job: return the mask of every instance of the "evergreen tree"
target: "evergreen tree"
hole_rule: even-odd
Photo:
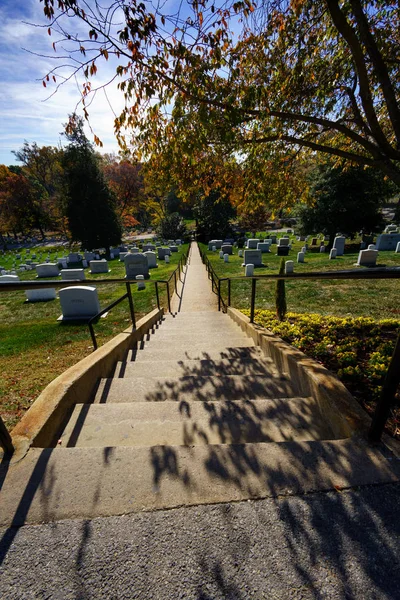
[[[208,196],[202,197],[194,207],[193,213],[196,219],[197,233],[197,240],[207,242],[214,238],[223,239],[232,233],[232,227],[230,222],[236,215],[236,211],[228,199],[222,198],[218,192],[212,191]]]
[[[62,162],[64,170],[64,178],[66,202],[66,214],[72,241],[79,241],[85,249],[91,249],[113,245],[120,243],[122,231],[115,210],[115,204],[113,195],[107,184],[100,168],[98,159],[90,143],[83,132],[83,120],[75,115],[71,116],[66,136],[70,143],[64,151]]]

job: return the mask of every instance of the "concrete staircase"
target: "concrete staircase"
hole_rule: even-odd
[[[312,398],[298,398],[285,373],[279,373],[275,366],[226,314],[208,312],[192,312],[166,316],[138,346],[130,351],[125,361],[117,364],[114,378],[101,379],[92,404],[77,404],[61,437],[62,447],[163,446],[194,446],[208,444],[237,444],[328,439],[332,436],[327,425],[322,422]]]

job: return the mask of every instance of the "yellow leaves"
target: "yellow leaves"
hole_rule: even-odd
[[[103,147],[103,144],[99,137],[96,135],[94,135],[94,142],[96,146]]]

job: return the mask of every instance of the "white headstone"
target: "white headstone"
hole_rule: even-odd
[[[376,262],[378,254],[378,251],[373,249],[366,249],[368,250],[363,250],[359,252],[358,260],[357,261],[357,265],[362,266],[370,266],[368,267],[376,266]]]
[[[137,275],[136,277],[137,283],[137,287],[138,291],[145,289],[145,285],[144,276],[142,275]]]
[[[399,241],[396,246],[396,250],[395,251],[396,253],[400,253],[400,241]]]
[[[369,244],[368,246],[368,250],[376,250],[376,246],[373,244]]]
[[[304,263],[304,260],[305,256],[304,252],[298,252],[297,257],[297,262],[300,263]]]
[[[32,302],[36,302],[52,300],[56,299],[56,290],[53,288],[43,288],[45,289],[25,290],[27,301]]]
[[[98,261],[94,260],[90,261],[90,272],[91,274],[100,273],[107,273],[109,272],[108,263],[105,259],[103,259]]]
[[[285,273],[288,274],[293,273],[294,269],[294,262],[292,261],[286,261],[285,264]]]
[[[165,257],[165,263],[168,263],[166,264],[170,263],[170,255],[166,254]]]
[[[59,319],[86,319],[94,316],[101,311],[96,287],[76,286],[74,287],[68,287],[59,290],[59,296],[62,312],[62,317]]]
[[[243,250],[241,249],[238,250],[238,255],[239,257],[243,257]]]
[[[0,283],[14,283],[20,281],[19,276],[14,274],[10,274],[6,275],[1,275],[0,278]]]
[[[242,266],[249,265],[247,264],[252,264],[255,266],[263,266],[262,259],[262,254],[260,250],[250,249],[246,249],[244,252],[244,262]]]
[[[230,262],[229,261],[229,254],[224,254],[223,256],[225,264],[226,263]]]
[[[58,277],[59,275],[59,269],[57,264],[55,263],[45,263],[37,265],[36,269],[37,275],[38,278],[47,277]]]
[[[325,253],[325,249],[326,249],[324,245],[321,245],[320,248],[320,253]]]
[[[83,269],[62,269],[61,272],[61,277],[63,281],[74,280],[85,280],[85,273]]]
[[[252,277],[254,274],[254,264],[246,264],[245,267],[245,276],[248,277]]]
[[[248,239],[246,243],[246,247],[249,249],[257,249],[257,246],[260,241],[259,239]]]
[[[156,260],[156,253],[152,251],[148,251],[144,252],[145,257],[146,256],[149,268],[157,268],[158,266]]]
[[[330,252],[329,259],[336,259],[337,255],[337,250],[336,248],[332,248]]]
[[[333,248],[335,248],[337,252],[335,256],[341,256],[344,254],[345,244],[346,238],[343,236],[336,236],[334,240]]]
[[[136,254],[127,254],[124,259],[126,275],[126,279],[135,279],[137,275],[142,275],[146,278],[150,277],[149,276],[149,267],[147,259],[145,255],[141,253]]]
[[[307,250],[306,246],[303,246],[301,249],[301,251],[304,255],[307,251]]]
[[[219,256],[222,260],[224,256],[224,252],[222,250],[219,252]]]

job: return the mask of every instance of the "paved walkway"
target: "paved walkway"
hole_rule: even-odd
[[[192,243],[189,260],[186,270],[183,285],[178,291],[180,298],[175,298],[172,305],[173,311],[179,312],[216,311],[218,306],[217,296],[212,292],[210,280],[208,278],[207,272],[202,262],[197,243]]]

